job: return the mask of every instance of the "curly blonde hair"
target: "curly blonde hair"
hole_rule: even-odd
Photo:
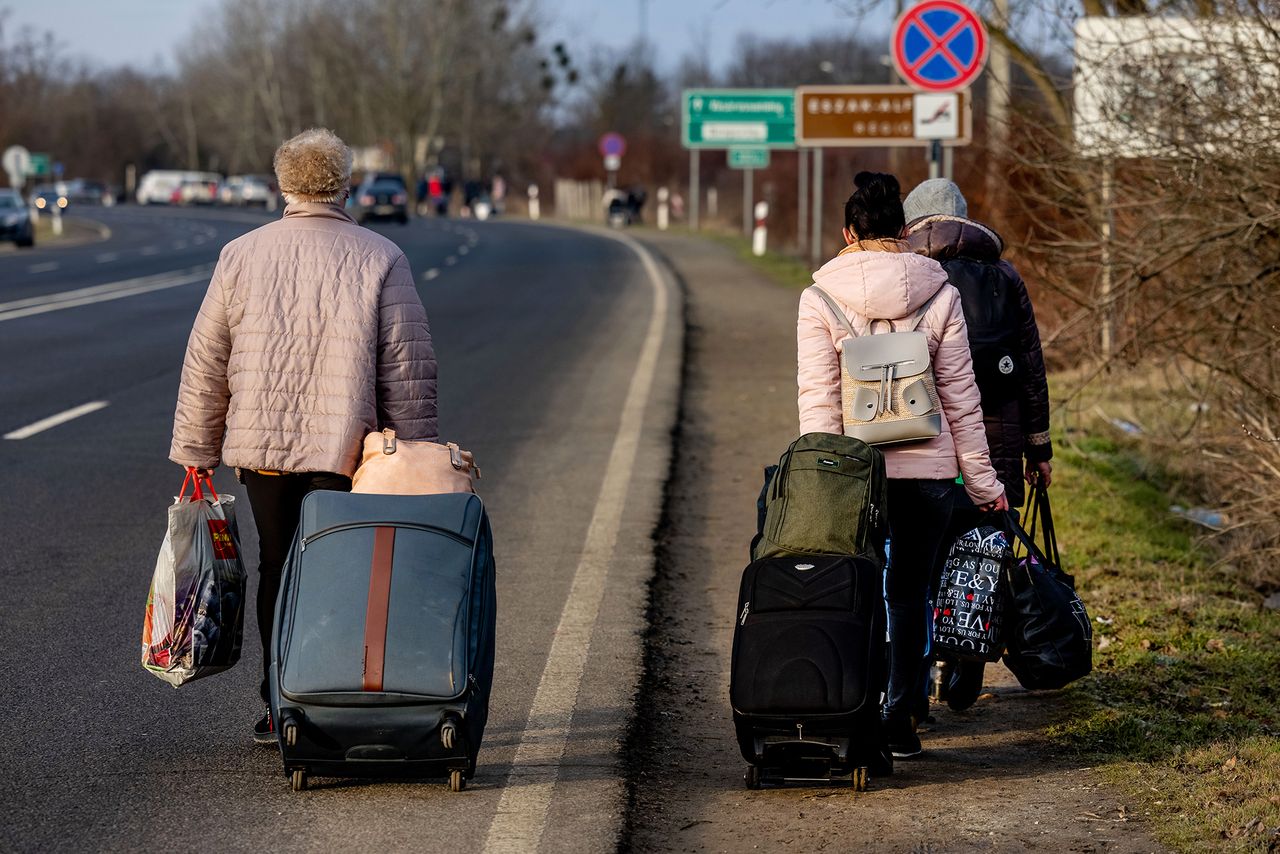
[[[349,190],[352,166],[352,151],[332,130],[312,127],[281,144],[274,155],[273,164],[278,186],[287,202],[321,202],[330,203],[342,201]]]

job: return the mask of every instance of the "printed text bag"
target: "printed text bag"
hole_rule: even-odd
[[[933,648],[949,653],[954,657],[993,662],[999,659],[1003,650],[1001,626],[1004,606],[1004,577],[1014,560],[1007,532],[996,527],[983,526],[967,531],[955,540],[945,562],[933,614]]]
[[[142,666],[176,688],[184,683],[228,669],[238,661],[242,641],[246,574],[241,559],[233,496],[216,494],[208,477],[204,478],[210,497],[205,497],[198,474],[189,469],[180,494],[168,510],[168,525],[155,568],[146,606],[142,640]],[[187,485],[193,484],[193,496],[186,497]]]

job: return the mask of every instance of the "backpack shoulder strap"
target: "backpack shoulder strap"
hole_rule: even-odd
[[[923,318],[944,288],[939,288],[932,296],[928,298],[924,304],[910,317],[910,323],[905,330],[912,332],[916,331]]]
[[[844,312],[832,296],[816,284],[811,287],[827,305],[836,316],[851,338],[855,338],[860,337],[857,331]]]

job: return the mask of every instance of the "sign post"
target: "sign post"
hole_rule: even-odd
[[[955,0],[924,0],[900,14],[895,25],[891,43],[891,54],[898,73],[910,86],[923,93],[954,93],[967,86],[981,74],[986,61],[988,36],[981,20],[972,10]],[[916,104],[913,111],[915,136],[929,143],[929,177],[939,177],[943,170],[943,140],[953,138],[958,132],[959,104],[948,101],[925,100]],[[952,117],[946,121],[941,120],[945,113]],[[916,98],[929,98],[922,94]]]
[[[22,187],[31,168],[32,160],[30,153],[25,147],[14,145],[7,148],[2,155],[3,167],[9,178],[10,186],[16,188]]]
[[[729,167],[743,170],[743,226],[744,234],[750,236],[752,232],[751,212],[754,201],[754,169],[767,168],[770,161],[770,150],[766,148],[746,147],[734,147],[729,149],[728,160]]]
[[[699,148],[730,149],[729,159],[731,167],[744,169],[744,232],[751,233],[750,210],[753,179],[751,169],[768,167],[768,150],[775,148],[795,148],[794,92],[788,89],[692,89],[682,92],[682,143],[690,152],[690,225],[695,231],[698,227],[699,199]],[[743,152],[734,154],[737,147],[743,147]]]
[[[621,134],[614,132],[609,132],[602,135],[598,142],[598,149],[603,159],[605,169],[607,173],[608,187],[612,190],[616,184],[616,174],[620,167],[622,158],[626,151],[626,140]]]

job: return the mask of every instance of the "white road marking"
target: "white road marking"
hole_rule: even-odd
[[[125,280],[36,297],[22,299],[0,304],[0,322],[91,304],[108,301],[208,280],[213,268],[211,264],[199,267]]]
[[[457,250],[457,255],[465,256],[470,250],[469,245],[464,244],[459,246]]]
[[[109,404],[105,401],[93,401],[40,420],[29,425],[5,434],[3,438],[7,440],[22,440],[67,422],[104,408]]]
[[[154,246],[146,246],[140,250],[140,254],[144,256],[150,256],[158,254],[160,251],[158,247]]]
[[[437,278],[440,274],[440,270],[437,268],[431,268],[422,273],[421,278],[425,281],[429,281]]]
[[[172,244],[172,249],[176,251],[183,250],[187,248],[187,241],[177,241]]]
[[[451,266],[457,263],[457,257],[452,255],[446,257],[444,262],[446,266]]]
[[[106,252],[95,256],[95,261],[99,263],[105,263],[117,260],[120,254],[116,252]]]
[[[59,262],[45,262],[28,266],[27,271],[30,274],[52,271],[58,269],[60,265]]]
[[[579,562],[525,726],[484,847],[485,854],[536,852],[547,822],[548,811],[563,756],[620,526],[667,322],[669,296],[665,280],[649,252],[629,236],[606,235],[627,245],[640,258],[654,292],[654,303],[647,333],[622,408],[621,417]]]

